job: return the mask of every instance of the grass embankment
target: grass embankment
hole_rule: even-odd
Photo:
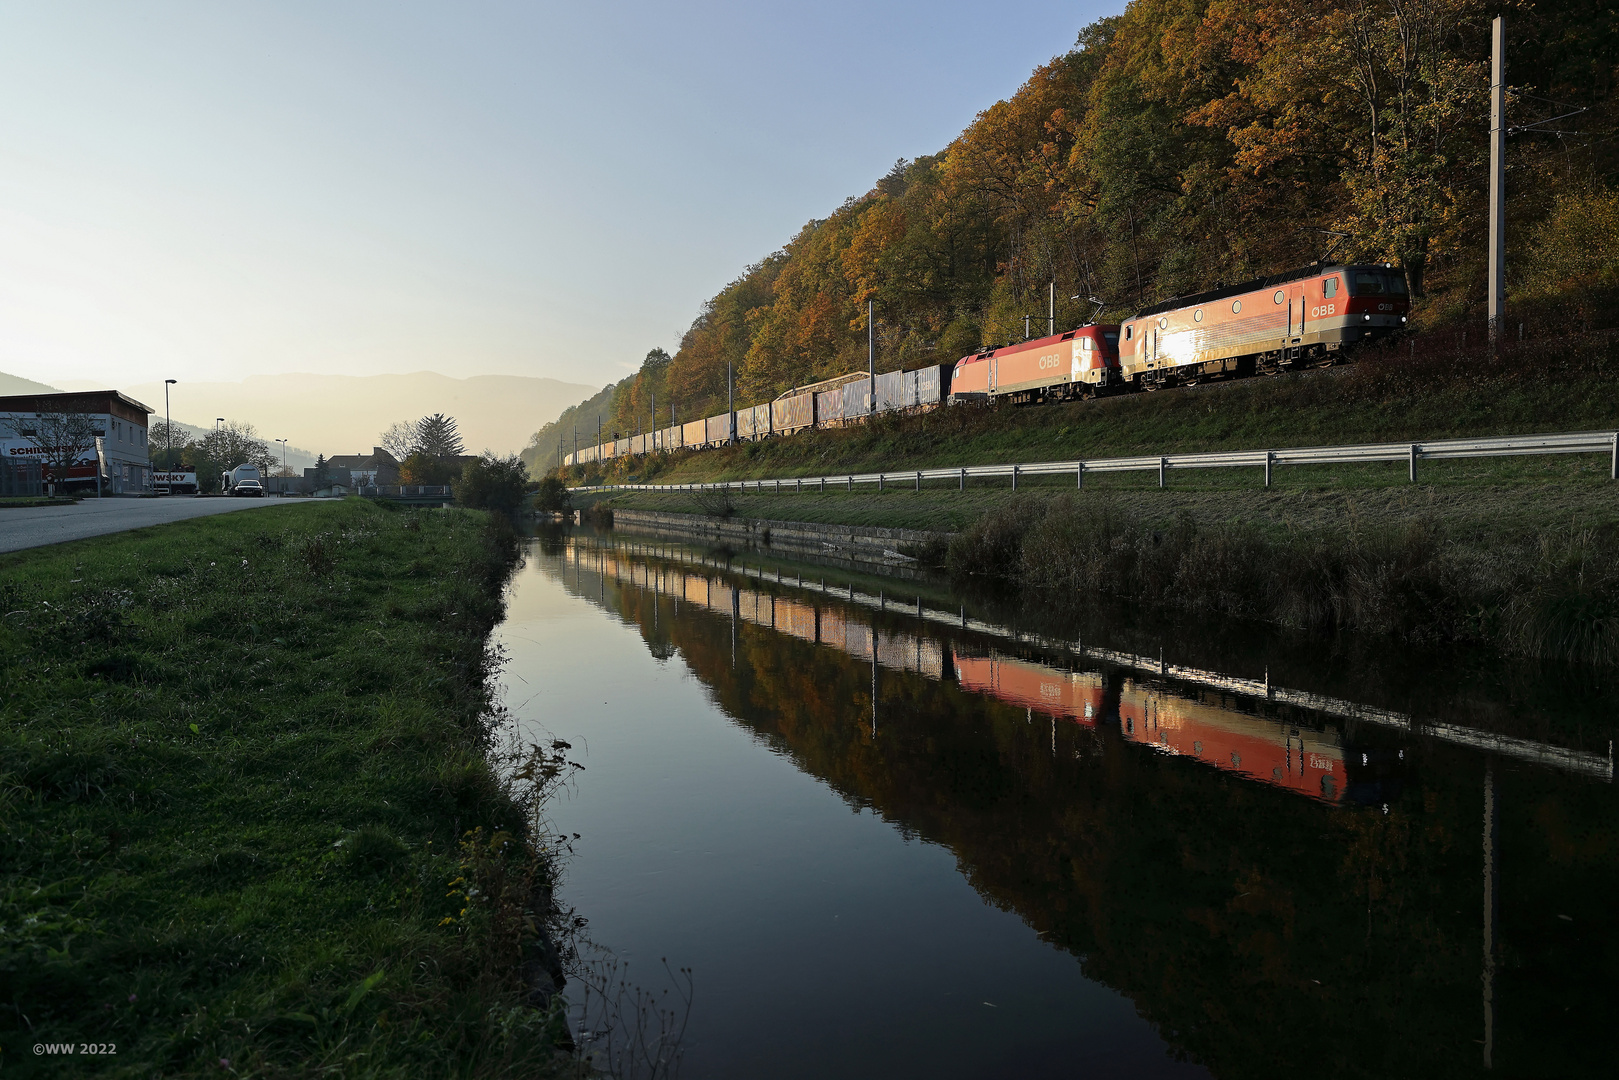
[[[1356,363],[1340,368],[1269,378],[1254,378],[1059,405],[996,408],[956,407],[912,417],[880,417],[871,423],[718,449],[615,461],[606,474],[573,469],[569,482],[622,481],[633,475],[645,482],[690,482],[1087,458],[1581,430],[1609,430],[1619,427],[1619,343],[1605,334],[1509,346],[1494,361],[1481,351],[1461,351],[1450,338],[1419,338],[1414,361],[1404,342],[1361,354]],[[1368,472],[1340,472],[1345,477],[1386,475],[1391,466]],[[1277,480],[1285,483],[1295,470],[1281,469]]]
[[[0,557],[0,823],[1,1069],[43,1075],[289,1075],[444,1076],[541,1075],[556,1067],[546,1015],[527,1006],[533,898],[543,895],[545,867],[525,841],[525,809],[491,765],[488,633],[497,620],[517,545],[477,512],[392,510],[352,499],[263,514],[224,515]],[[73,1043],[74,1056],[33,1056],[32,1043]],[[80,1052],[85,1043],[117,1047],[93,1058]]]

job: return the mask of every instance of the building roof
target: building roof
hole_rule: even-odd
[[[147,416],[155,411],[142,403],[118,391],[109,389],[83,392],[0,396],[0,412],[32,413],[49,412],[102,413],[117,415],[143,425],[147,422]]]
[[[388,466],[397,467],[398,463],[392,455],[380,447],[374,447],[370,455],[334,455],[326,459],[327,466],[349,469],[368,469]]]

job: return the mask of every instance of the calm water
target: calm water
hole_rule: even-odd
[[[573,741],[586,770],[551,818],[578,839],[562,893],[645,986],[665,986],[660,960],[695,971],[683,1077],[1463,1076],[1492,1066],[1509,1075],[1607,1075],[1606,1024],[1619,1004],[1619,934],[1613,924],[1619,860],[1611,750],[1615,694],[1598,678],[1333,650],[1308,643],[1246,642],[1208,628],[1019,627],[934,590],[617,534],[574,531],[533,543],[502,627],[508,704],[522,726]]]

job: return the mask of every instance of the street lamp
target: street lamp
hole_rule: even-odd
[[[226,419],[221,417],[216,419],[216,434],[219,430],[219,425]]]
[[[167,470],[172,469],[173,464],[172,457],[172,420],[169,401],[169,386],[176,384],[178,380],[166,378],[165,383],[165,462],[163,467]]]
[[[288,440],[283,438],[273,440],[282,444],[283,449],[282,456],[282,476],[284,479],[289,475],[286,460],[286,445]],[[281,494],[285,494],[284,490]]]

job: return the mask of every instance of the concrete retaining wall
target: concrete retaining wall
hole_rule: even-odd
[[[700,515],[631,510],[614,510],[613,529],[678,535],[820,555],[835,554],[858,561],[894,564],[915,561],[929,546],[936,548],[949,541],[950,533],[867,526],[854,526],[743,518],[717,518]]]

